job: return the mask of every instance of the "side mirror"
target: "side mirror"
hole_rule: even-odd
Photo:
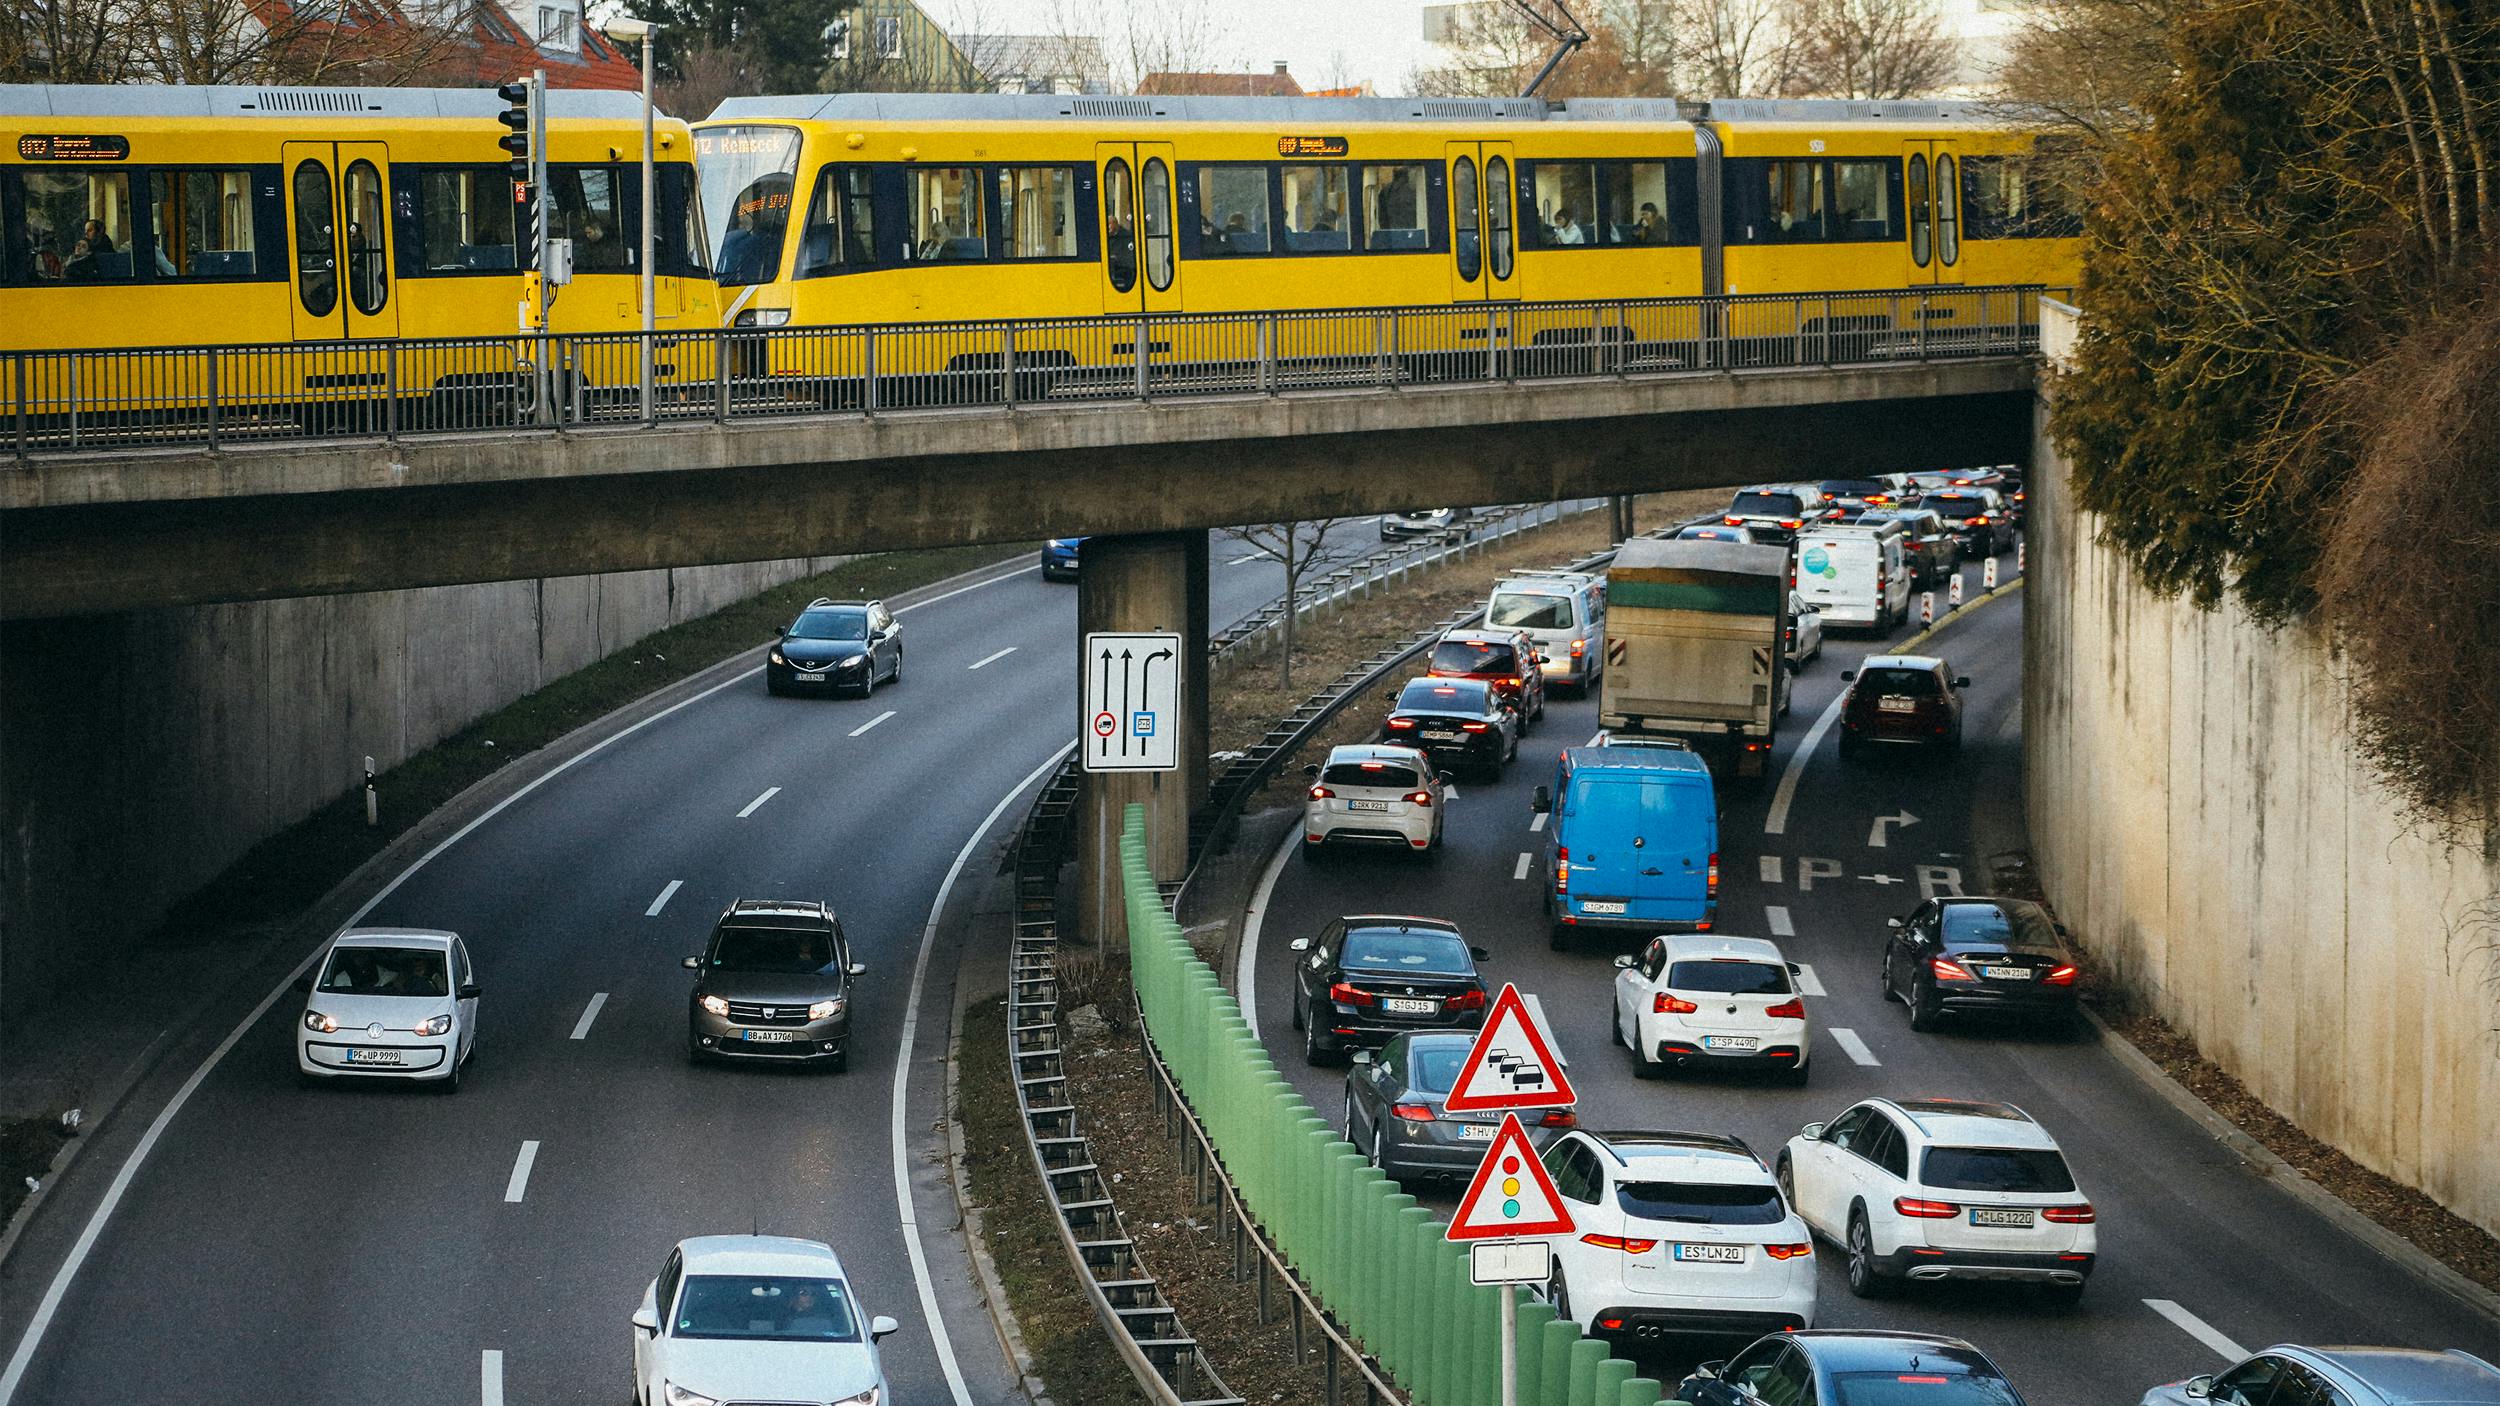
[[[1839,675],[1840,680],[1845,682],[1854,681],[1857,671],[1853,669],[1841,671]]]
[[[1321,768],[1316,762],[1303,766],[1302,771],[1305,776],[1316,779],[1320,774]]]
[[[656,1307],[649,1303],[634,1312],[631,1317],[631,1323],[634,1328],[648,1334],[657,1335],[659,1324]]]
[[[866,963],[852,963],[845,967],[845,975],[852,977],[857,977],[867,975],[869,969]]]
[[[1636,959],[1632,954],[1619,954],[1613,958],[1613,966],[1617,969],[1629,969],[1635,965]]]
[[[1971,686],[1972,680],[1967,676],[1956,676],[1953,680],[1953,686],[1958,689],[1963,689]]]
[[[1800,965],[1795,962],[1788,962],[1785,964],[1792,977],[1798,977],[1802,975],[1802,971]]]
[[[1717,1379],[1726,1365],[1726,1360],[1720,1360],[1698,1364],[1693,1370],[1693,1376],[1711,1379]]]
[[[1800,1136],[1806,1140],[1817,1141],[1821,1140],[1826,1127],[1825,1123],[1816,1122],[1805,1125],[1801,1130]]]
[[[1531,813],[1542,814],[1549,814],[1552,809],[1551,793],[1547,787],[1540,785],[1533,790],[1531,798]]]
[[[1373,1063],[1375,1057],[1373,1051],[1366,1049],[1358,1049],[1351,1052],[1349,1061],[1356,1066],[1367,1066]]]
[[[1455,773],[1445,770],[1439,770],[1434,773],[1436,781],[1446,785],[1454,782],[1458,779]]]
[[[1289,944],[1289,950],[1296,953],[1303,953],[1309,951],[1311,947],[1311,940],[1307,938],[1295,938]]]
[[[681,961],[681,966],[689,970],[700,970],[701,964],[700,956],[685,956]]]
[[[1491,960],[1492,955],[1488,949],[1480,946],[1470,945],[1469,950],[1473,959],[1477,961]]]
[[[1897,930],[1901,929],[1906,925],[1901,917],[1895,916],[1886,919],[1886,925],[1888,929]]]
[[[2210,1395],[2213,1379],[2209,1373],[2190,1378],[2182,1384],[2182,1391],[2188,1398],[2198,1400],[2207,1399]]]
[[[880,1315],[873,1317],[870,1326],[871,1342],[879,1340],[898,1331],[900,1326],[895,1319],[889,1316]]]
[[[477,983],[471,982],[460,985],[457,995],[458,999],[465,1000],[474,1000],[479,998],[481,994],[481,986]]]
[[[310,975],[299,977],[292,983],[292,989],[299,994],[310,994],[312,990],[312,979]]]

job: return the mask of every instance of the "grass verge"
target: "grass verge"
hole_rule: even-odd
[[[30,1177],[40,1178],[48,1173],[54,1158],[66,1139],[59,1126],[58,1111],[25,1118],[0,1118],[0,1225],[5,1225],[30,1194],[26,1181]]]

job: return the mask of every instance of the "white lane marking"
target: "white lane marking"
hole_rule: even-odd
[[[571,1033],[570,1038],[577,1041],[585,1039],[593,1024],[608,998],[608,992],[596,992],[589,1000],[584,1011]]]
[[[1523,852],[1518,857],[1514,870],[1514,880],[1524,880],[1528,878],[1533,859],[1533,853]]]
[[[1017,646],[1010,646],[999,650],[968,666],[968,670],[978,670],[1017,651]]]
[[[1030,569],[1030,559],[1018,558],[1018,564],[991,577],[964,585],[927,599],[892,608],[892,612],[897,615],[936,604],[970,592],[1006,581],[1023,578]]]
[[[1853,1062],[1861,1066],[1872,1067],[1880,1066],[1880,1062],[1854,1030],[1840,1027],[1826,1027],[1827,1032]]]
[[[166,1130],[216,1066],[317,961],[327,947],[326,941],[303,956],[200,1062],[154,1118],[116,1174],[47,1288],[0,1377],[0,1406],[9,1406],[66,1294],[139,1171]],[[596,742],[522,786],[452,833],[394,877],[346,919],[341,929],[356,927],[409,879],[502,812],[577,765],[641,730],[730,688],[750,682],[762,665],[737,671],[728,678]]]
[[[896,710],[889,709],[851,731],[848,735],[855,738],[860,736],[896,715]]]
[[[1291,827],[1285,834],[1276,852],[1265,868],[1245,915],[1240,950],[1237,960],[1235,991],[1238,1005],[1253,1037],[1260,1038],[1257,996],[1257,953],[1266,914],[1275,889],[1289,860],[1302,840],[1300,827]]]
[[[963,844],[937,890],[914,964],[897,1044],[890,1113],[890,1133],[899,1220],[922,1307],[921,1321],[927,1326],[946,1382],[957,1406],[974,1406],[956,1356],[948,1327],[938,1305],[912,1197],[910,1179],[912,1157],[907,1141],[907,1102],[918,1018],[930,958],[951,891],[978,845],[1014,801],[1076,749],[1073,740],[1047,758],[1003,796]]]
[[[488,1349],[481,1352],[480,1406],[504,1406],[503,1371],[503,1353],[499,1350]]]
[[[1799,963],[1795,976],[1797,985],[1801,994],[1820,999],[1828,994],[1811,964]]]
[[[1781,856],[1773,855],[1761,855],[1759,859],[1759,867],[1760,881],[1766,884],[1782,884],[1783,861]]]
[[[2237,1362],[2250,1356],[2250,1351],[2174,1301],[2148,1298],[2142,1301],[2150,1308],[2189,1335],[2216,1352],[2228,1361]]]
[[[519,1203],[524,1200],[528,1180],[541,1144],[534,1139],[522,1142],[506,1187],[503,1200],[507,1203]]]
[[[1544,1040],[1547,1048],[1553,1052],[1560,1063],[1567,1068],[1570,1062],[1545,1015],[1538,996],[1531,992],[1524,997],[1529,1017]]]
[[[1549,817],[1548,813],[1538,813],[1533,815],[1529,827],[1532,833],[1542,832],[1545,828]]]
[[[1793,751],[1777,787],[1766,817],[1764,831],[1766,835],[1784,834],[1791,805],[1804,768],[1826,734],[1839,718],[1848,696],[1845,689],[1825,710]]]
[[[673,879],[667,883],[646,910],[646,916],[658,916],[670,900],[682,885],[683,880]]]
[[[1885,826],[1892,825],[1905,828],[1920,822],[1917,817],[1904,809],[1893,815],[1874,817],[1867,843],[1869,847],[1888,847]]]
[[[1773,937],[1794,937],[1795,929],[1788,908],[1782,905],[1766,905],[1765,912],[1766,924]]]
[[[737,818],[743,819],[748,817],[780,792],[781,787],[775,786],[768,788],[737,813]]]

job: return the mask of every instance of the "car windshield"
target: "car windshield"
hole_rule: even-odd
[[[2022,1400],[2004,1378],[1974,1375],[1956,1370],[1911,1370],[1895,1372],[1843,1372],[1832,1374],[1836,1406],[2023,1406]]]
[[[1651,1220],[1716,1225],[1774,1225],[1785,1219],[1786,1207],[1775,1184],[1730,1184],[1627,1180],[1618,1184],[1616,1195],[1620,1208],[1629,1215]]]
[[[1787,994],[1792,989],[1788,973],[1783,965],[1746,960],[1715,959],[1673,962],[1668,968],[1667,985],[1674,990],[1734,994]]]
[[[1451,1089],[1465,1063],[1469,1048],[1468,1043],[1448,1043],[1409,1048],[1406,1083],[1412,1090],[1443,1096]]]
[[[1968,516],[1978,515],[1987,511],[1988,505],[1985,499],[1973,494],[1961,493],[1929,493],[1920,499],[1921,505],[1949,515]]]
[[[1728,510],[1730,515],[1743,516],[1766,516],[1776,518],[1793,518],[1801,515],[1802,507],[1800,498],[1795,493],[1761,492],[1750,491],[1737,494]]]
[[[1889,486],[1881,482],[1869,480],[1832,480],[1822,482],[1818,488],[1827,495],[1861,498],[1871,495],[1887,494]]]
[[[1357,763],[1334,763],[1325,768],[1321,778],[1324,784],[1332,786],[1353,786],[1410,789],[1420,785],[1421,779],[1412,767],[1395,763],[1372,761]]]
[[[2057,953],[2063,950],[2053,922],[2042,908],[2026,901],[2013,900],[1994,903],[1952,903],[1944,906],[1941,912],[1943,935],[1948,944],[1955,947],[1978,946]]]
[[[1935,696],[1939,691],[1938,680],[1935,674],[1923,668],[1870,668],[1862,672],[1857,682],[1859,690],[1882,695],[1919,697]]]
[[[1399,711],[1424,711],[1478,713],[1485,711],[1486,685],[1476,681],[1423,679],[1410,682],[1401,693],[1396,706]]]
[[[1341,967],[1453,975],[1463,975],[1472,972],[1471,956],[1463,942],[1451,934],[1392,930],[1357,930],[1346,935],[1340,961]]]
[[[1921,1163],[1921,1181],[1927,1188],[1945,1190],[2068,1194],[2075,1189],[2071,1174],[2060,1153],[2052,1149],[1937,1147],[1926,1150]]]
[[[442,997],[450,994],[446,958],[441,950],[354,946],[337,947],[318,987],[320,991],[347,994],[416,997]]]
[[[1488,606],[1487,623],[1492,626],[1534,629],[1569,629],[1572,624],[1572,609],[1570,596],[1541,591],[1497,589]]]
[[[1509,673],[1514,667],[1515,653],[1511,646],[1497,643],[1456,640],[1444,640],[1435,647],[1430,666],[1433,671],[1452,674]]]
[[[861,641],[867,637],[867,612],[859,610],[810,610],[803,613],[789,630],[791,639],[833,641]]]
[[[831,932],[773,928],[725,927],[718,932],[706,967],[718,971],[785,974],[817,974],[834,963],[833,940]]]
[[[825,1342],[858,1342],[858,1325],[840,1282],[819,1279],[733,1275],[689,1276],[679,1297],[672,1335],[679,1337]]]

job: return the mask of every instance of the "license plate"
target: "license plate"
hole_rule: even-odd
[[[752,1043],[789,1043],[794,1037],[795,1032],[782,1030],[769,1030],[749,1029],[741,1032],[740,1038],[744,1041]]]
[[[825,681],[826,673],[822,671],[814,671],[812,672],[799,672],[794,675],[795,681],[811,683]]]
[[[1428,1015],[1438,1012],[1440,1002],[1430,999],[1384,998],[1384,1007],[1390,1014],[1407,1015]]]
[[[1588,915],[1623,915],[1627,913],[1628,902],[1613,902],[1587,901],[1580,905],[1581,911]]]
[[[1982,966],[1980,970],[1983,976],[1991,979],[2006,980],[2032,980],[2035,974],[2031,968],[2015,966]]]
[[[1719,1245],[1678,1243],[1673,1246],[1673,1259],[1682,1262],[1718,1263],[1742,1264],[1746,1260],[1746,1247],[1739,1245]]]
[[[373,1065],[400,1065],[403,1061],[402,1051],[385,1049],[372,1050],[351,1048],[345,1052],[345,1062],[350,1064]]]
[[[1702,1042],[1705,1049],[1737,1051],[1752,1051],[1759,1048],[1759,1039],[1755,1037],[1725,1036],[1705,1036]]]
[[[2014,1228],[2033,1228],[2036,1213],[2029,1209],[2018,1209],[1973,1207],[1969,1214],[1969,1224],[1978,1227]]]
[[[1350,810],[1358,812],[1385,812],[1388,808],[1388,803],[1384,801],[1368,800],[1350,800],[1348,804]]]
[[[1879,711],[1903,713],[1915,711],[1916,704],[1913,698],[1899,696],[1886,696],[1879,699]]]
[[[1494,1139],[1499,1129],[1496,1124],[1463,1123],[1458,1126],[1459,1140],[1489,1142]]]
[[[1426,729],[1422,734],[1427,739],[1438,741],[1454,741],[1459,739],[1460,735],[1457,731],[1437,730]]]

